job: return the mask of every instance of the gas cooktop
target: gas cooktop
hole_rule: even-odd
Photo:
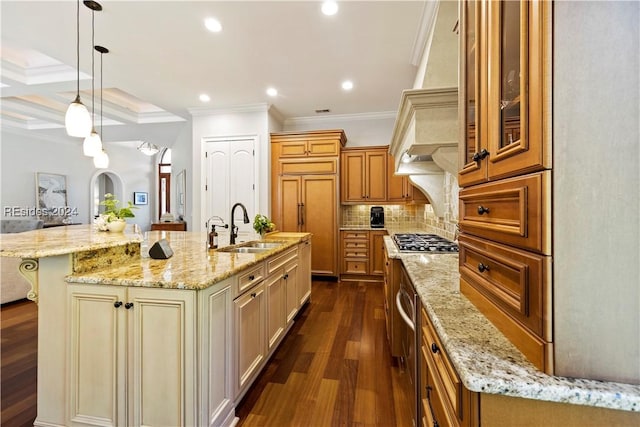
[[[441,253],[458,253],[458,248],[457,244],[449,240],[434,234],[406,233],[408,234],[394,234],[393,238],[399,250],[403,252],[418,252]]]

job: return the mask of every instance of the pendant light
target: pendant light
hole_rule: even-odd
[[[94,49],[100,53],[100,134],[103,134],[103,54],[110,52],[106,47],[100,46],[94,46]],[[94,157],[94,166],[100,169],[104,169],[108,168],[109,164],[109,158],[101,143],[101,150]]]
[[[80,32],[79,28],[80,0],[77,0],[77,34],[76,53],[77,61],[76,65],[77,73],[77,92],[75,100],[69,105],[65,115],[65,125],[68,136],[79,137],[86,137],[91,132],[91,118],[89,112],[80,99],[80,92],[79,88],[80,72],[79,68],[80,54],[79,42]]]
[[[91,133],[84,139],[83,146],[83,152],[85,156],[94,157],[102,151],[102,142],[100,136],[95,129],[95,50],[92,48],[92,110],[91,114],[92,118],[91,123]],[[91,1],[85,1],[84,4],[92,10],[92,46],[95,46],[95,10],[99,11],[103,8],[98,3]]]
[[[152,143],[148,142],[142,142],[137,148],[139,151],[148,156],[152,156],[158,153],[160,151],[159,150],[158,146]]]

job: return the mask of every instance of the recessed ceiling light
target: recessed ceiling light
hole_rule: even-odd
[[[206,94],[202,94],[198,96],[201,102],[208,102],[210,101],[210,97]]]
[[[278,95],[278,91],[274,88],[273,87],[269,87],[266,91],[267,95],[273,97],[274,97]]]
[[[222,30],[222,26],[220,22],[217,19],[213,18],[208,18],[206,19],[205,20],[205,26],[209,31],[214,32],[219,32]]]
[[[347,80],[342,83],[342,89],[347,91],[352,89],[353,87],[353,82],[349,80]]]
[[[321,9],[323,14],[327,15],[328,16],[334,15],[337,13],[338,9],[338,5],[336,1],[332,0],[328,0],[323,2]]]

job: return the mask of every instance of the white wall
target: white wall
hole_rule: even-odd
[[[270,121],[268,115],[268,105],[259,105],[239,108],[235,110],[209,110],[192,110],[193,117],[192,130],[192,165],[193,173],[191,181],[193,191],[187,193],[191,195],[191,208],[193,223],[192,231],[204,231],[204,220],[201,213],[202,140],[209,137],[257,136],[256,157],[256,190],[258,197],[256,212],[269,212],[269,196],[270,192],[269,177],[270,152],[269,141],[269,131]]]
[[[346,147],[367,146],[374,146],[389,145],[390,143],[395,122],[396,112],[384,112],[380,113],[347,115],[339,116],[313,117],[307,117],[288,119],[284,121],[284,131],[300,131],[321,130],[344,129],[347,139]],[[397,99],[400,100],[400,92]]]
[[[43,172],[66,175],[68,207],[77,208],[78,215],[71,220],[87,224],[91,222],[90,197],[90,179],[96,171],[92,159],[82,154],[82,140],[69,137],[68,141],[53,140],[36,132],[12,131],[3,129],[1,136],[0,157],[1,171],[0,204],[2,208],[2,216],[5,217],[5,207],[36,207],[35,172]],[[139,225],[145,230],[149,228],[151,218],[150,211],[154,205],[153,166],[152,159],[137,151],[135,147],[126,147],[107,144],[106,149],[110,159],[109,169],[121,176],[124,181],[125,191],[125,201],[133,199],[133,191],[149,192],[149,205],[139,207],[135,212],[136,217],[127,221]]]

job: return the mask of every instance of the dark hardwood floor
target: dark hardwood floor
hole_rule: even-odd
[[[311,300],[297,317],[293,327],[256,381],[235,410],[242,426],[310,426],[411,426],[406,411],[406,399],[398,385],[403,373],[393,366],[386,341],[382,285],[378,283],[314,281]],[[2,427],[32,425],[36,415],[37,313],[35,303],[28,301],[2,306],[1,423]]]
[[[0,426],[6,427],[33,426],[36,415],[37,343],[37,305],[30,301],[25,300],[19,302],[3,305],[1,309],[0,326],[1,343],[0,350],[1,365],[0,370],[1,387],[0,392],[1,409],[0,416]]]

